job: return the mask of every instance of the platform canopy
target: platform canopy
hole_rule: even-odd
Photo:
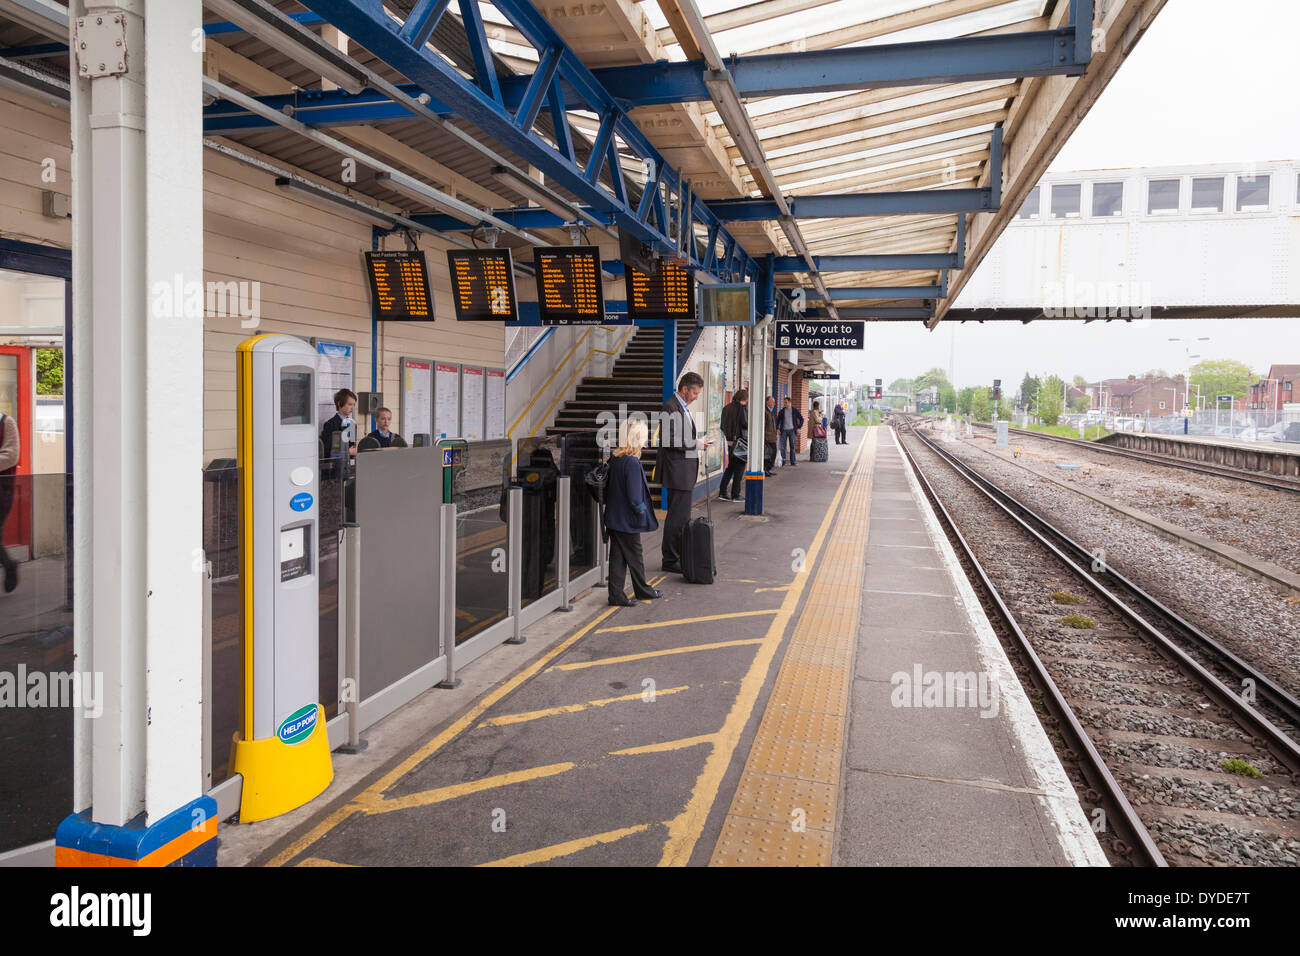
[[[794,302],[810,316],[938,322],[1002,229],[1160,9],[1162,0],[650,0],[575,5],[510,0],[207,0],[205,128],[208,146],[280,174],[284,188],[354,211],[384,228],[436,231],[472,245],[490,227],[509,245],[570,241],[569,222],[611,237],[622,231],[718,280],[750,279],[761,283],[760,303],[779,312]],[[68,59],[48,0],[4,0],[0,79],[58,98]]]

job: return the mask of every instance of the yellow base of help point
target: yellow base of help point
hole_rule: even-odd
[[[300,743],[290,745],[275,737],[247,741],[235,734],[232,753],[232,773],[239,773],[243,778],[239,822],[246,823],[272,818],[302,806],[322,793],[332,781],[333,771],[323,708],[319,706],[316,725],[310,736]]]

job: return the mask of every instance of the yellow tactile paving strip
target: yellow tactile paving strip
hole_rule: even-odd
[[[877,430],[871,429],[856,465],[793,634],[711,858],[711,865],[822,866],[831,864],[840,773],[848,714],[868,523],[871,474],[874,466]]]

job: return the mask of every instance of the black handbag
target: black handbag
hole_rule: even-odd
[[[584,480],[588,491],[592,498],[599,503],[603,504],[610,471],[610,461],[606,460],[599,463],[586,473]]]

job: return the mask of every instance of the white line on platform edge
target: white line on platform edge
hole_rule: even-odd
[[[1009,719],[1011,732],[1025,759],[1027,770],[1037,788],[1043,791],[1049,813],[1068,863],[1074,866],[1110,866],[1075,792],[1030,702],[962,568],[954,551],[898,442],[897,436],[889,429],[890,437],[904,466],[904,470],[937,551],[941,554],[968,614],[975,633],[981,664],[999,688],[1002,703]]]

